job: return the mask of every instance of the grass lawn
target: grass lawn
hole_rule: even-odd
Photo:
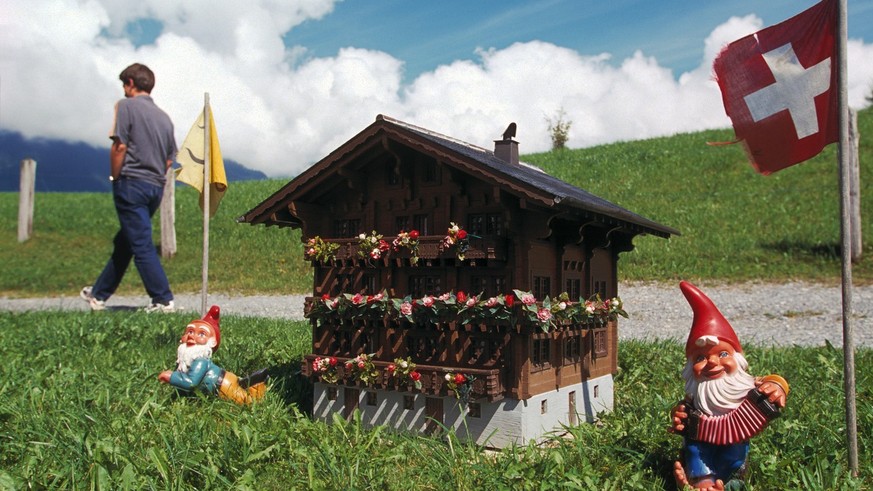
[[[208,396],[180,397],[156,380],[157,373],[173,365],[178,337],[189,318],[181,314],[154,316],[131,312],[97,313],[46,312],[17,314],[0,312],[0,396],[0,489],[387,489],[391,490],[558,489],[674,489],[669,472],[680,446],[680,438],[667,433],[669,408],[682,396],[682,346],[672,342],[625,342],[621,343],[615,411],[594,424],[582,424],[540,446],[519,446],[492,453],[447,436],[434,438],[361,427],[356,421],[326,424],[308,419],[310,385],[299,377],[299,363],[311,343],[308,323],[225,316],[222,320],[222,343],[215,360],[238,375],[265,366],[274,374],[266,399],[251,407],[240,407]],[[873,350],[857,351],[858,418],[862,476],[854,480],[847,473],[843,403],[841,350],[828,346],[813,348],[745,348],[754,374],[779,373],[790,381],[792,390],[785,414],[752,442],[749,489],[871,489],[873,482],[869,443],[873,435]]]

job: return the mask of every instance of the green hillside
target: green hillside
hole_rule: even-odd
[[[740,281],[753,280],[780,281],[790,279],[837,282],[840,276],[839,195],[835,145],[831,145],[818,158],[767,177],[756,174],[746,160],[741,145],[711,146],[706,143],[732,140],[730,129],[522,156],[522,160],[539,166],[553,175],[640,214],[680,230],[683,235],[666,240],[647,236],[635,239],[636,250],[621,256],[620,279],[670,281],[678,279]],[[0,296],[73,295],[96,277],[108,256],[117,222],[109,193],[37,193],[33,239],[23,244],[17,242],[18,193],[0,193]],[[211,225],[210,290],[219,293],[303,293],[312,287],[308,264],[303,261],[299,231],[236,224],[237,218],[283,185],[287,179],[233,183]],[[177,191],[177,255],[164,263],[176,293],[200,291],[201,217],[195,190],[182,186]],[[873,108],[860,113],[862,196],[862,210],[867,210],[865,199],[873,199],[869,176],[873,163],[873,145],[863,137],[873,135]],[[865,258],[853,268],[855,283],[869,283],[873,277],[870,214],[862,214]],[[138,293],[142,290],[137,273],[131,268],[120,293]]]

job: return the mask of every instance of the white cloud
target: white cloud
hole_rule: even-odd
[[[210,95],[224,155],[273,176],[292,176],[327,154],[383,113],[488,148],[511,120],[517,122],[522,152],[546,151],[551,147],[545,121],[563,108],[572,123],[569,145],[575,147],[728,126],[716,85],[711,78],[711,61],[725,43],[762,28],[762,21],[754,16],[732,18],[714,29],[704,44],[700,68],[677,76],[641,51],[624,60],[611,60],[609,55],[584,56],[573,50],[538,41],[514,44],[504,49],[480,49],[474,58],[443,65],[403,85],[403,61],[382,52],[349,47],[330,57],[308,57],[304,46],[284,47],[281,36],[305,20],[321,18],[334,8],[333,0],[263,0],[248,2],[129,0],[55,0],[49,1],[5,0],[0,7],[0,127],[33,137],[41,136],[106,145],[113,103],[122,96],[118,73],[131,62],[148,63],[158,75],[153,97],[176,122],[177,140],[181,143],[200,109],[205,91]],[[873,81],[873,60],[873,45],[849,41],[850,104],[861,107]],[[136,47],[123,36],[126,23],[145,18],[157,19],[165,28],[154,44]]]

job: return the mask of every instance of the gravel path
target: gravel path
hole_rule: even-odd
[[[735,285],[698,285],[713,301],[731,323],[743,343],[769,346],[790,345],[819,346],[828,341],[837,346],[842,346],[841,287],[798,282],[781,284],[750,283]],[[692,312],[676,284],[642,283],[624,283],[619,286],[620,295],[631,318],[620,320],[620,339],[673,339],[684,342],[691,325]],[[209,303],[221,305],[224,315],[257,316],[274,318],[303,319],[303,295],[237,297],[221,294],[209,295]],[[856,346],[873,347],[873,285],[853,288],[854,338]],[[0,298],[0,310],[15,312],[52,309],[87,311],[87,305],[77,296],[50,298],[16,299]],[[110,310],[133,310],[148,304],[148,297],[116,297],[106,303]],[[200,310],[200,294],[176,295],[176,306],[195,315]]]

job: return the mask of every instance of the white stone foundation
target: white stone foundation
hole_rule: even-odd
[[[369,426],[386,425],[396,429],[423,432],[432,421],[427,417],[442,408],[442,425],[453,429],[461,440],[474,439],[476,443],[490,447],[502,448],[514,444],[524,445],[531,441],[538,441],[550,434],[563,432],[563,427],[594,421],[598,413],[613,410],[613,380],[611,374],[546,393],[536,395],[525,401],[506,399],[491,403],[484,401],[464,405],[454,397],[431,397],[424,394],[365,388],[350,388],[358,390],[357,407],[361,412],[362,423]],[[349,388],[316,383],[314,390],[313,416],[329,423],[337,412],[341,417],[345,408],[345,397]]]

